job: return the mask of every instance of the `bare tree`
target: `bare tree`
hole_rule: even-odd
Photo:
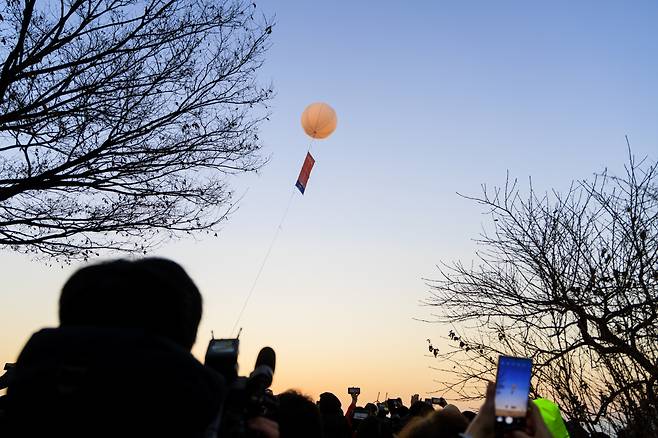
[[[438,320],[455,326],[448,334],[450,348],[437,354],[442,364],[439,368],[452,373],[453,380],[444,384],[443,390],[451,390],[469,399],[483,389],[482,380],[495,378],[496,361],[499,354],[519,355],[534,358],[533,393],[558,401],[568,417],[576,420],[592,430],[624,431],[633,436],[658,436],[658,166],[645,161],[637,162],[631,156],[624,177],[615,177],[605,172],[590,180],[574,182],[566,193],[537,194],[531,186],[529,196],[521,195],[516,181],[508,181],[504,188],[483,189],[483,196],[473,199],[485,207],[494,224],[477,240],[481,247],[473,264],[456,263],[440,267],[440,278],[431,282],[432,296],[427,303],[438,308]]]
[[[144,251],[166,238],[190,232],[215,232],[232,208],[232,194],[227,184],[227,175],[256,170],[265,163],[259,155],[258,125],[267,115],[267,104],[273,90],[258,85],[255,76],[262,64],[272,26],[265,17],[254,16],[256,4],[241,0],[66,0],[46,2],[7,0],[0,18],[0,56],[4,59],[0,76],[0,245],[22,252],[64,258],[85,258],[101,250]]]

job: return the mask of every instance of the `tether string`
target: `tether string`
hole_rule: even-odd
[[[236,320],[234,325],[229,333],[234,333],[238,325],[251,298],[269,257],[286,219],[292,203],[296,188],[294,185],[282,217],[275,231],[274,237],[272,239],[258,271]],[[315,139],[311,139],[307,152],[310,153]]]

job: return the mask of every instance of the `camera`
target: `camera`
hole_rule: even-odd
[[[348,387],[348,394],[353,395],[359,395],[360,393],[360,388],[358,387]]]
[[[268,389],[272,382],[275,366],[276,358],[274,350],[269,347],[262,348],[258,355],[254,369],[248,377],[238,376],[239,339],[212,339],[209,343],[205,358],[205,365],[216,371],[224,377],[228,390],[223,406],[222,414],[218,427],[219,436],[240,437],[257,436],[248,430],[246,424],[249,419],[260,416],[275,419],[278,403],[277,399]]]
[[[447,401],[442,397],[432,397],[431,400],[431,404],[434,405],[438,405],[442,407],[444,407],[447,405]]]
[[[353,412],[351,419],[352,430],[355,431],[358,429],[362,422],[370,416],[370,412],[366,409],[356,407]]]
[[[396,413],[398,409],[402,406],[402,402],[401,399],[397,398],[395,399],[391,398],[385,401],[389,412],[392,414]]]

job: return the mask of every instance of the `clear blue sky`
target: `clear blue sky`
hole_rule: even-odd
[[[619,172],[626,156],[625,135],[629,136],[635,155],[658,157],[658,3],[653,1],[550,1],[309,2],[301,1],[262,1],[257,8],[277,17],[272,48],[260,76],[263,83],[273,82],[276,90],[271,121],[261,127],[269,164],[261,173],[231,180],[243,201],[219,238],[172,243],[155,252],[181,262],[198,282],[207,303],[195,354],[202,355],[212,328],[217,336],[228,335],[280,219],[309,143],[299,124],[302,109],[313,101],[327,101],[337,110],[339,122],[334,136],[313,146],[316,162],[305,197],[295,195],[286,221],[242,322],[242,371],[250,369],[259,347],[270,343],[280,355],[275,390],[298,387],[315,397],[325,389],[345,396],[347,386],[361,385],[367,402],[379,391],[402,396],[434,390],[437,373],[427,368],[435,362],[425,356],[426,339],[446,335],[448,328],[416,322],[412,317],[430,317],[431,310],[417,305],[428,293],[422,278],[434,276],[436,262],[472,258],[473,239],[486,219],[477,206],[458,197],[455,193],[478,194],[481,183],[503,184],[507,170],[524,181],[531,175],[536,189],[562,188],[607,166]],[[56,324],[57,293],[72,269],[50,268],[4,250],[0,255],[3,286],[0,296],[0,360],[12,361],[29,334],[39,327]]]

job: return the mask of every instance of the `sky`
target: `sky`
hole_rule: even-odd
[[[258,79],[276,89],[270,121],[262,125],[263,154],[271,159],[263,171],[229,180],[241,202],[217,238],[205,237],[168,243],[149,254],[176,259],[191,275],[204,295],[204,314],[193,354],[202,359],[212,330],[216,337],[228,337],[282,218],[309,143],[299,123],[302,111],[310,102],[326,101],[338,112],[338,127],[333,135],[312,145],[316,163],[304,196],[294,193],[290,208],[242,318],[240,365],[242,374],[250,372],[259,349],[267,344],[277,351],[274,392],[296,388],[316,399],[321,392],[332,391],[348,403],[347,386],[361,386],[363,403],[388,396],[401,396],[406,403],[414,392],[426,398],[440,386],[436,381],[451,379],[430,368],[439,364],[427,354],[427,337],[442,348],[450,327],[419,321],[432,318],[433,309],[421,304],[429,295],[425,278],[437,277],[437,263],[473,259],[474,240],[487,220],[479,206],[457,194],[478,195],[482,185],[502,185],[507,173],[525,183],[531,176],[535,190],[565,189],[572,180],[587,178],[606,167],[620,173],[627,157],[626,134],[636,156],[658,159],[658,2],[650,1],[562,1],[540,2],[511,1],[325,2],[266,0],[257,7],[275,21],[271,48]],[[0,250],[0,361],[13,362],[32,332],[57,323],[57,302],[61,286],[76,267],[51,266],[7,250]]]

